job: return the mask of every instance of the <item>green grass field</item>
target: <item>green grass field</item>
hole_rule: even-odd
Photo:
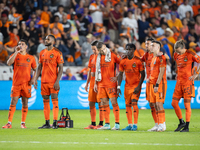
[[[178,119],[176,118],[174,110],[166,110],[166,119],[167,131],[163,132],[147,132],[148,129],[154,126],[153,120],[151,116],[150,110],[140,110],[139,115],[138,131],[113,131],[109,130],[105,131],[99,130],[88,130],[82,129],[90,124],[89,110],[69,110],[70,115],[74,122],[74,128],[71,129],[67,128],[60,128],[56,130],[50,129],[36,129],[44,123],[43,111],[39,110],[30,110],[28,113],[26,123],[27,129],[20,129],[21,111],[16,111],[14,117],[12,124],[13,129],[0,129],[0,149],[50,149],[60,149],[64,148],[69,150],[78,149],[89,149],[97,150],[114,149],[116,150],[121,149],[141,149],[139,150],[148,149],[177,149],[175,150],[184,149],[192,149],[200,150],[200,109],[192,110],[192,114],[190,126],[190,132],[188,133],[173,132],[176,127],[178,123]],[[127,121],[126,117],[125,110],[120,110],[120,127],[123,128],[127,126]],[[0,126],[7,124],[7,119],[8,111],[0,111]],[[111,110],[111,127],[115,126],[114,125],[114,116]],[[183,114],[186,112],[182,109]],[[51,111],[51,119],[52,117],[52,113]]]

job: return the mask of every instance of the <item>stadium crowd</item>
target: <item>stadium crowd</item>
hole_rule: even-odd
[[[152,37],[159,41],[161,41],[163,50],[165,50],[170,58],[167,65],[168,79],[175,79],[175,63],[173,57],[174,50],[174,45],[177,40],[184,39],[187,49],[191,49],[199,54],[200,50],[200,7],[199,0],[128,0],[45,0],[0,0],[0,66],[5,65],[8,58],[12,54],[20,39],[24,39],[28,41],[28,53],[37,58],[39,57],[39,53],[45,48],[44,39],[46,35],[53,34],[56,38],[55,47],[59,49],[63,54],[65,66],[84,66],[88,61],[90,56],[93,52],[90,43],[95,40],[103,41],[112,51],[120,56],[124,51],[126,44],[131,42],[135,44],[137,49],[137,55],[142,56],[145,52],[145,41],[148,37]],[[84,68],[83,73],[83,79],[87,69],[88,68]],[[70,74],[70,70],[68,69],[66,74]]]

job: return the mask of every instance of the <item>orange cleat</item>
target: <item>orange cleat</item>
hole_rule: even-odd
[[[92,125],[88,125],[90,126],[83,128],[86,129],[97,129],[97,126]]]
[[[21,126],[21,128],[27,128],[25,125],[25,123],[22,123]]]
[[[1,128],[12,128],[12,125],[9,123],[6,124],[6,125]]]
[[[102,125],[97,125],[97,129],[103,127]]]

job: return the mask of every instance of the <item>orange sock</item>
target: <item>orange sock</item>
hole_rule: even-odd
[[[44,108],[44,112],[45,120],[50,120],[50,108],[49,99],[43,99]]]
[[[91,122],[96,122],[96,107],[95,106],[91,106],[90,109]]]
[[[156,111],[156,114],[158,125],[159,123],[158,111]]]
[[[24,107],[23,105],[22,108],[22,115],[21,122],[25,123],[26,118],[28,111],[28,106]]]
[[[52,99],[53,107],[53,120],[57,120],[58,116],[59,109],[58,104],[58,98],[54,99]]]
[[[105,123],[109,124],[110,122],[110,109],[109,105],[105,105],[103,106],[104,110]]]
[[[132,108],[130,104],[126,104],[126,114],[128,122],[128,124],[132,124]]]
[[[113,111],[115,118],[115,123],[119,123],[119,108],[118,103],[117,103],[113,105]]]
[[[151,106],[151,113],[155,123],[158,123],[158,121],[155,107],[153,106]]]
[[[99,119],[100,121],[104,121],[103,106],[99,106]]]
[[[158,121],[159,119],[159,124],[163,124],[164,122],[164,116],[163,118],[164,115],[163,114],[165,113],[164,108],[163,110],[159,110],[158,113],[158,119],[159,117]]]
[[[139,109],[138,108],[137,102],[132,102],[133,109],[134,119],[134,124],[137,124],[138,120]]]
[[[8,122],[12,122],[12,121],[14,114],[14,113],[16,109],[16,105],[10,105],[9,112],[8,116],[9,114],[8,118]]]
[[[191,112],[191,106],[190,105],[191,99],[184,99],[184,104],[186,111],[186,122],[190,122]]]
[[[178,118],[179,119],[183,118],[182,115],[181,109],[180,108],[178,104],[179,102],[179,100],[175,100],[173,97],[172,104],[172,105]]]

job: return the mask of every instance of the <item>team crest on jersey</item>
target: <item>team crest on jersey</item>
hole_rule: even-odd
[[[199,56],[195,55],[196,58]]]
[[[31,59],[27,58],[27,62],[30,62],[30,60]]]
[[[186,56],[184,59],[184,62],[187,62],[188,60],[188,58]]]
[[[131,66],[135,68],[136,67],[136,63],[132,63],[134,64]]]
[[[163,61],[163,59],[160,59],[161,64]]]
[[[51,53],[50,58],[53,58],[55,56],[52,54]]]

